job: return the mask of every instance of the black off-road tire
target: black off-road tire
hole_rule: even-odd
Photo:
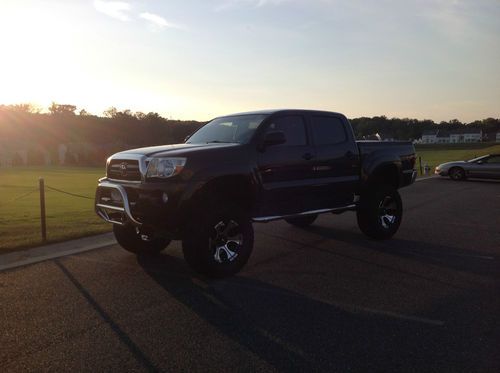
[[[169,244],[170,240],[164,237],[159,236],[149,235],[147,239],[143,239],[143,234],[134,227],[132,226],[122,226],[114,224],[113,227],[113,231],[116,239],[120,246],[126,250],[138,255],[156,255],[166,248]]]
[[[449,170],[449,176],[452,180],[457,181],[461,181],[466,179],[465,171],[463,168],[459,167],[454,167]]]
[[[357,219],[360,230],[366,235],[374,239],[380,240],[389,239],[397,232],[402,220],[402,200],[397,190],[391,186],[382,184],[370,187],[362,193],[359,205],[357,211]]]
[[[285,221],[290,224],[301,228],[305,228],[309,226],[314,223],[318,216],[317,214],[310,214],[312,215],[307,215],[295,217],[287,218],[286,217]]]
[[[253,249],[254,233],[250,217],[246,213],[236,208],[227,207],[213,209],[207,208],[197,213],[198,217],[191,222],[186,229],[182,243],[184,257],[188,264],[197,272],[213,278],[221,278],[233,275],[239,272],[247,262]]]

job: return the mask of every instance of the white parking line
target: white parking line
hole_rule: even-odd
[[[339,302],[326,300],[315,297],[309,297],[310,299],[336,307],[350,313],[361,313],[387,317],[430,325],[437,326],[445,326],[445,321],[426,318],[410,315],[401,314],[396,312],[382,310],[363,307],[361,306]],[[242,284],[235,281],[230,284],[255,290],[279,294],[281,296],[285,295],[292,297],[302,297],[302,295],[298,293],[294,293],[286,289],[280,290],[269,289],[259,286],[251,286]],[[215,290],[220,290],[221,284],[223,288],[228,283],[223,280],[219,282],[211,285]]]
[[[372,314],[405,320],[410,321],[422,323],[430,325],[441,326],[445,325],[444,321],[425,318],[408,315],[401,314],[389,311],[380,310],[362,307],[354,306],[356,305],[341,304],[336,302],[332,304],[341,308],[345,307],[346,310],[350,308],[352,312],[356,313],[359,312]]]

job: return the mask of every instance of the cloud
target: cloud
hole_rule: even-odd
[[[147,12],[144,12],[139,15],[139,17],[147,21],[152,25],[161,29],[168,28],[175,28],[179,29],[182,28],[181,26],[167,21],[166,19],[156,14],[151,13]]]
[[[121,21],[126,21],[131,20],[127,13],[130,11],[131,7],[129,3],[120,1],[108,1],[94,0],[94,6],[96,10],[113,18],[117,19]]]
[[[278,5],[282,3],[290,2],[292,0],[225,0],[215,9],[219,11],[228,9],[240,5],[245,5],[253,7],[262,7],[268,5]]]

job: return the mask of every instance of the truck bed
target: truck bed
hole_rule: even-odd
[[[414,146],[410,141],[386,141],[388,142],[379,141],[361,140],[363,141],[356,141],[360,154],[362,169],[362,178],[365,178],[374,172],[374,165],[381,166],[384,162],[397,164],[400,168],[402,179],[400,183],[400,187],[409,185],[413,182],[416,176],[414,170],[416,159],[416,154]]]

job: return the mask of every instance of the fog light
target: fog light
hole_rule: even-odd
[[[163,203],[167,203],[168,201],[168,197],[167,193],[164,192],[162,195],[162,199]]]
[[[122,201],[122,197],[120,192],[117,190],[112,190],[110,195],[113,202],[120,202]]]

